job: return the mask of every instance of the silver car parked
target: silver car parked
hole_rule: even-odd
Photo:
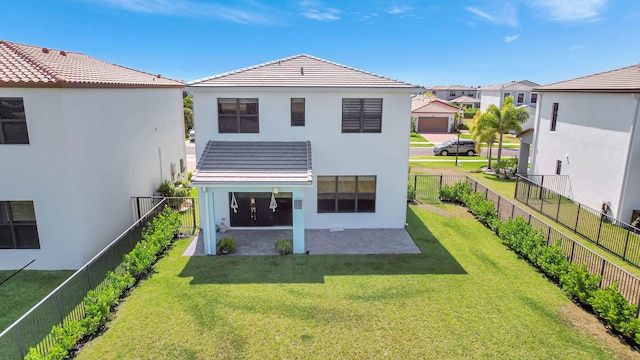
[[[450,154],[463,154],[471,156],[476,155],[476,145],[474,140],[459,139],[460,143],[458,147],[458,142],[457,138],[452,140],[449,140],[441,144],[437,145],[433,148],[435,155],[446,156]]]

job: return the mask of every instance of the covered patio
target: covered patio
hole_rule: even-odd
[[[305,234],[306,250],[310,254],[409,254],[421,253],[419,249],[405,229],[346,229],[338,231],[334,231],[323,229],[306,229]],[[285,229],[233,230],[222,233],[216,233],[217,239],[229,236],[233,237],[237,246],[236,252],[230,255],[248,256],[253,255],[279,255],[274,246],[275,240],[284,239],[292,240],[293,230]],[[206,256],[203,233],[201,231],[193,240],[184,252],[182,256]]]

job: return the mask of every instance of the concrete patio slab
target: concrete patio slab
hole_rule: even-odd
[[[306,250],[311,254],[402,254],[421,253],[405,229],[346,229],[341,231],[319,230],[305,230]],[[279,255],[274,246],[275,241],[279,239],[292,239],[292,230],[268,229],[260,229],[258,230],[230,230],[224,233],[217,233],[217,239],[230,236],[236,240],[237,250],[232,256],[269,255]],[[205,256],[202,232],[200,232],[192,241],[184,252],[183,256]]]

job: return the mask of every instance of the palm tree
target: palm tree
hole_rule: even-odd
[[[488,146],[488,163],[487,168],[491,169],[492,146],[496,141],[495,132],[490,129],[483,129],[478,126],[478,115],[477,113],[472,124],[470,124],[470,132],[473,138],[476,142],[476,153],[481,154],[481,144],[485,142]]]
[[[507,96],[501,109],[494,105],[490,105],[485,112],[479,114],[476,123],[478,133],[490,132],[494,134],[499,134],[498,145],[499,143],[497,161],[501,161],[503,135],[510,131],[516,131],[518,132],[522,130],[522,124],[528,120],[529,114],[525,108],[518,108],[513,105],[513,97]]]

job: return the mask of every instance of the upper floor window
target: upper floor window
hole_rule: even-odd
[[[562,162],[561,160],[557,160],[556,163],[556,169],[555,173],[558,175],[561,175]]]
[[[305,98],[291,98],[291,126],[305,126]]]
[[[537,103],[537,93],[533,93],[532,92],[531,97],[530,103],[533,104]]]
[[[456,92],[454,91],[450,91],[450,92],[449,96],[452,97],[456,97]]]
[[[38,249],[40,248],[34,208],[32,201],[0,201],[0,249]]]
[[[524,93],[518,93],[517,96],[517,102],[518,104],[522,104],[524,101]]]
[[[504,99],[508,98],[507,97],[511,96],[511,93],[507,92],[505,93],[504,94],[503,100]]]
[[[258,98],[218,98],[218,127],[219,133],[259,133],[259,123]]]
[[[375,212],[376,184],[376,176],[318,176],[318,195],[317,197],[318,213],[360,212]]]
[[[29,139],[27,129],[26,119],[23,100],[22,98],[0,98],[0,144],[29,144]]]
[[[342,133],[381,133],[382,111],[382,98],[344,98],[342,101]]]
[[[556,129],[558,112],[559,104],[557,103],[553,103],[552,114],[551,122],[550,131],[555,131]]]

